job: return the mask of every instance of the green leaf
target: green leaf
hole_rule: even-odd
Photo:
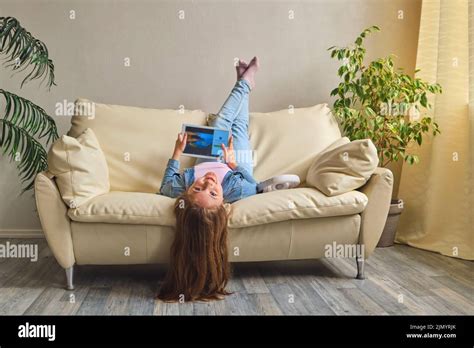
[[[426,93],[423,93],[421,96],[420,101],[421,105],[426,108],[427,106],[428,100],[427,102],[427,97]]]
[[[368,106],[367,107],[366,105],[365,110],[368,116],[372,117],[376,117],[376,114],[372,108]]]
[[[50,87],[55,84],[54,65],[52,61],[49,57],[47,48],[45,44],[39,40],[35,38],[21,26],[18,20],[12,17],[0,17],[0,54],[6,55],[5,66],[10,68],[15,72],[23,71],[31,66],[31,69],[21,83],[21,88],[26,83],[33,80],[43,78],[43,81],[48,77],[47,86]]]
[[[32,136],[38,136],[40,139],[46,137],[46,145],[58,138],[57,128],[54,119],[46,113],[46,111],[37,105],[26,99],[4,90],[0,88],[0,93],[5,99],[6,103],[3,117],[14,125],[23,129]]]
[[[420,145],[422,144],[422,134],[420,133],[416,135],[415,139],[419,146]]]
[[[344,65],[342,65],[338,70],[338,74],[341,78],[347,70],[347,67]]]
[[[45,170],[47,166],[46,151],[42,146],[35,138],[36,135],[39,139],[46,137],[46,144],[57,139],[58,135],[56,125],[54,121],[42,108],[27,100],[12,93],[0,89],[0,93],[5,99],[5,108],[3,118],[0,118],[1,131],[0,136],[0,149],[2,149],[3,154],[8,156],[11,160],[15,160],[17,153],[20,155],[20,160],[17,165],[20,175],[21,182],[27,185],[22,188],[22,193],[32,188],[34,178],[38,172]]]
[[[4,154],[7,153],[11,161],[15,159],[17,151],[19,151],[19,157],[20,161],[17,165],[20,175],[21,182],[27,185],[22,188],[22,193],[33,188],[34,183],[34,179],[37,173],[44,171],[47,167],[47,153],[40,143],[25,130],[14,124],[8,120],[0,119],[0,123],[2,131],[0,134],[0,146],[3,150]],[[21,143],[25,144],[21,147],[17,146],[14,145]]]

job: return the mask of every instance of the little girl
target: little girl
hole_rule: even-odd
[[[222,146],[224,163],[207,159],[197,159],[195,167],[185,169],[183,173],[179,173],[179,160],[187,143],[187,134],[179,133],[172,157],[168,162],[159,193],[176,199],[174,210],[176,217],[176,236],[171,248],[169,270],[158,296],[162,301],[185,301],[219,299],[228,294],[225,289],[230,273],[230,269],[227,257],[227,225],[229,213],[223,203],[231,203],[249,196],[275,189],[273,178],[259,183],[253,177],[252,151],[248,135],[249,115],[249,93],[255,86],[254,78],[259,66],[258,58],[254,57],[249,64],[239,60],[237,67],[237,81],[230,94],[217,115],[209,115],[209,126],[230,130],[232,135],[229,140],[229,147]],[[295,176],[291,180],[276,188],[290,188],[299,185],[299,179]],[[236,153],[245,160],[236,162]]]

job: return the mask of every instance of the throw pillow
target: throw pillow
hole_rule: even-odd
[[[379,161],[376,147],[370,139],[357,140],[350,142],[348,138],[342,138],[332,144],[315,157],[307,175],[307,182],[328,196],[332,196],[342,194],[356,189],[364,185],[377,167]]]
[[[55,175],[55,179],[64,202],[71,208],[76,208],[86,201],[99,195],[109,192],[110,188],[109,177],[109,173],[107,163],[98,141],[92,129],[88,128],[76,138],[64,135],[53,144],[48,153],[48,171]]]

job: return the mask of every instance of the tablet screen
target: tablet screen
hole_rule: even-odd
[[[187,143],[183,153],[187,155],[196,157],[215,158],[219,157],[222,152],[221,143],[228,147],[229,131],[221,129],[210,127],[187,125],[183,125],[183,131],[187,133]]]

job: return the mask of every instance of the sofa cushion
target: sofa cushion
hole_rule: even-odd
[[[334,197],[328,197],[313,188],[298,188],[296,189],[276,191],[249,197],[232,204],[229,227],[238,228],[295,219],[302,219],[356,214],[362,212],[368,201],[366,196],[361,192],[353,191]],[[93,222],[174,226],[175,222],[173,208],[175,200],[165,196],[146,193],[120,192],[111,192],[94,198],[76,209],[69,209],[68,214],[72,220],[82,222]]]
[[[173,208],[175,200],[166,196],[150,193],[113,191],[106,194],[96,197],[85,204],[75,209],[69,209],[68,214],[73,221],[88,222],[119,223],[126,224],[143,224],[169,226],[174,226],[175,222]]]
[[[334,143],[316,157],[308,172],[307,179],[307,183],[329,196],[339,195],[356,189],[364,185],[377,167],[379,161],[376,148],[370,139],[357,140],[350,142],[346,140]]]
[[[232,211],[229,226],[232,228],[237,228],[272,223],[281,221],[335,216],[352,215],[362,212],[367,204],[368,200],[366,196],[357,191],[352,191],[338,196],[328,197],[317,190],[313,188],[298,188],[286,190],[274,191],[263,194],[257,194],[236,202],[232,206]]]
[[[88,128],[76,138],[64,135],[55,142],[51,147],[48,153],[48,171],[55,175],[58,188],[65,203],[70,207],[78,207],[88,200],[94,197],[108,192],[110,187],[109,180],[109,174],[106,160],[94,132]]]
[[[254,175],[259,182],[276,175],[285,174],[297,174],[303,183],[306,179],[306,174],[315,156],[330,144],[342,137],[336,120],[327,104],[319,104],[311,107],[301,108],[291,108],[273,112],[263,113],[250,113],[249,137],[254,151],[255,162]]]

